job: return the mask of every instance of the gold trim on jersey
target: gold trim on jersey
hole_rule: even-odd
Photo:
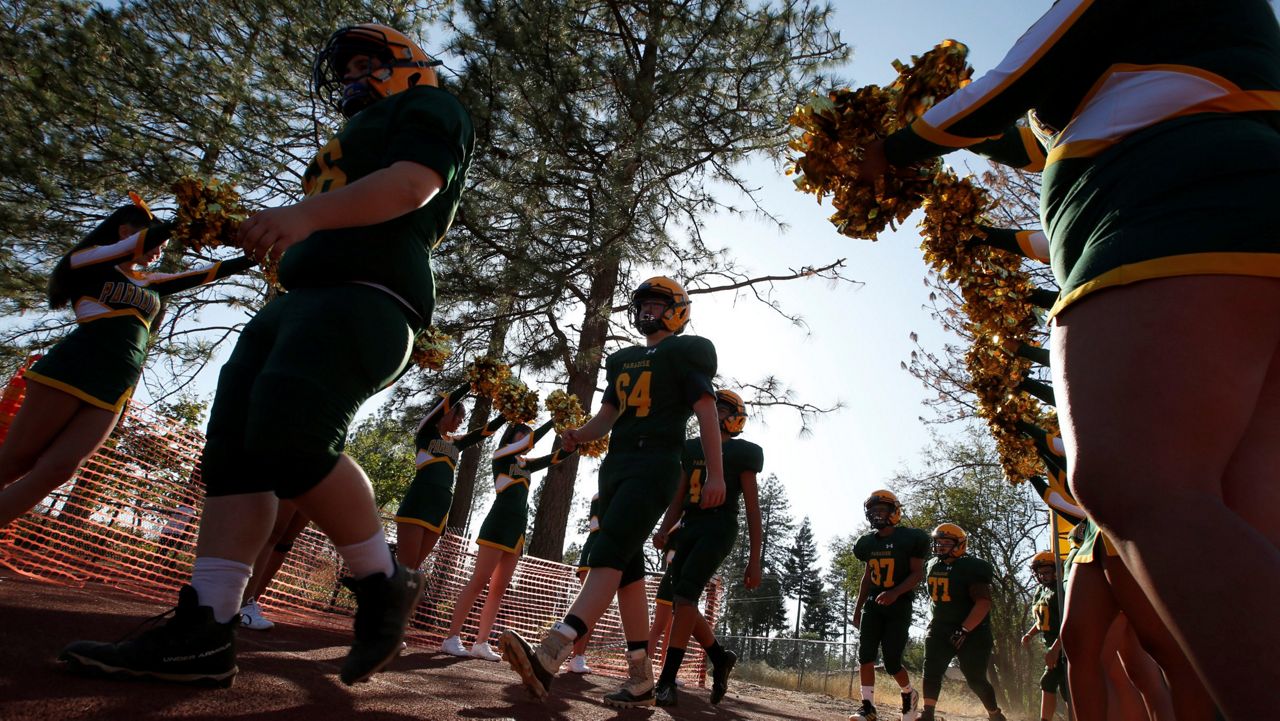
[[[448,464],[451,470],[456,470],[455,462],[447,456],[439,455],[432,455],[428,452],[422,450],[419,454],[424,454],[430,456],[429,460],[426,460],[416,465],[416,470],[421,470],[427,466],[442,461]]]
[[[523,485],[527,488],[531,487],[529,477],[518,477],[502,473],[494,478],[495,493],[500,493],[515,485]]]
[[[54,379],[34,371],[28,370],[24,377],[44,385],[62,391],[96,407],[119,413],[133,393],[134,386],[130,386],[113,405],[99,399],[80,389],[65,382]]]
[[[1220,252],[1216,253],[1193,253],[1162,257],[1118,267],[1104,273],[1062,296],[1050,311],[1049,316],[1053,317],[1085,295],[1104,289],[1152,279],[1198,275],[1229,275],[1280,278],[1280,254],[1261,252]]]
[[[483,546],[491,547],[506,552],[518,555],[520,554],[524,544],[524,536],[522,533],[515,547],[510,547],[491,541],[484,539],[478,539],[476,544]]]
[[[1036,134],[1031,128],[1019,127],[1019,135],[1030,162],[1020,169],[1027,172],[1042,172],[1046,164],[1047,156]]]
[[[421,519],[412,517],[398,516],[394,517],[394,522],[419,526],[441,535],[447,522],[448,515],[447,512],[445,516],[438,525],[433,525]]]

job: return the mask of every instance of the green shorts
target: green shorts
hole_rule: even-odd
[[[398,523],[405,523],[421,526],[436,533],[442,533],[453,501],[455,475],[454,468],[447,458],[442,457],[425,464],[418,470],[395,514],[394,520]]]
[[[146,326],[136,316],[124,315],[95,320],[80,325],[46,352],[24,375],[27,379],[67,393],[96,407],[119,412],[130,397],[138,381],[145,358],[149,334]]]
[[[737,514],[715,513],[702,516],[686,516],[678,534],[674,535],[671,542],[675,544],[675,554],[659,585],[657,599],[669,604],[678,598],[695,603],[732,550],[737,539]]]
[[[970,633],[961,648],[957,651],[949,639],[958,626],[929,627],[925,639],[925,651],[923,679],[941,681],[953,658],[957,658],[959,667],[967,680],[986,679],[990,659],[994,645],[990,624],[983,624]]]
[[[882,650],[885,670],[892,675],[902,669],[902,657],[908,641],[912,617],[913,593],[907,593],[888,606],[881,606],[872,598],[867,599],[863,607],[859,635],[858,659],[860,664],[874,663]]]
[[[623,571],[622,586],[643,578],[645,569],[642,548],[665,511],[678,488],[681,470],[679,447],[666,450],[639,450],[608,453],[599,471],[600,528],[593,536],[593,543],[585,565],[593,568],[606,567]]]
[[[210,416],[201,469],[211,497],[272,491],[282,498],[293,498],[313,488],[334,468],[344,447],[349,426],[362,403],[397,379],[407,364],[415,329],[401,304],[389,294],[371,287],[351,284],[293,290],[272,300],[245,326],[227,363],[223,366]]]
[[[527,523],[529,487],[524,483],[516,482],[508,486],[497,494],[493,503],[480,528],[477,540],[478,545],[493,547],[511,553],[520,554],[523,548]]]

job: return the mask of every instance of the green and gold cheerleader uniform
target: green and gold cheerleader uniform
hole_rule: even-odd
[[[929,556],[931,541],[929,534],[921,529],[895,525],[891,534],[882,537],[875,531],[862,535],[854,545],[854,556],[865,563],[870,585],[862,610],[858,655],[860,664],[875,663],[878,654],[883,653],[884,669],[890,674],[896,674],[902,667],[902,656],[908,640],[915,594],[913,589],[906,591],[887,607],[874,602],[879,593],[893,589],[911,574],[913,559],[924,559]]]
[[[614,352],[606,361],[606,387],[602,403],[619,408],[619,415],[613,426],[608,451],[599,471],[600,525],[586,565],[623,570],[620,587],[642,579],[645,571],[641,548],[678,489],[681,465],[681,451],[693,404],[704,395],[715,395],[711,381],[717,370],[715,347],[709,340],[697,336],[671,335],[652,347],[634,346]]]
[[[1092,563],[1104,557],[1118,557],[1118,552],[1110,541],[1091,518],[1085,518],[1085,522],[1083,540],[1073,559],[1073,563],[1078,564]]]
[[[1040,633],[1047,651],[1058,639],[1062,622],[1061,606],[1059,602],[1058,585],[1056,581],[1050,586],[1042,586],[1037,592],[1032,604],[1032,611],[1036,621],[1036,627]],[[1042,692],[1054,694],[1067,692],[1066,661],[1065,655],[1060,654],[1058,663],[1052,668],[1046,667],[1039,682]]]
[[[1041,197],[1042,223],[1049,237],[1052,266],[1062,292],[1053,313],[1098,290],[1160,277],[1214,274],[1280,277],[1280,226],[1271,215],[1270,200],[1280,196],[1280,28],[1266,0],[1154,1],[1059,0],[1018,41],[998,67],[930,109],[919,121],[885,139],[888,162],[902,166],[995,138],[1029,109],[1049,144]]]
[[[523,439],[496,450],[493,457],[493,474],[495,490],[495,499],[480,528],[477,539],[479,545],[492,547],[509,553],[518,554],[523,551],[528,515],[528,499],[532,474],[559,463],[574,454],[557,449],[548,455],[532,459],[523,458],[552,427],[548,422]]]
[[[675,553],[659,585],[657,601],[670,605],[676,598],[695,603],[737,541],[739,501],[742,494],[741,478],[744,474],[761,472],[764,460],[762,447],[739,438],[729,438],[722,443],[723,469],[726,492],[724,504],[706,510],[700,507],[702,489],[706,478],[706,462],[700,438],[685,440],[682,457],[682,470],[689,483],[678,533],[669,534],[668,546],[674,546]]]
[[[958,658],[958,664],[968,684],[988,709],[996,708],[994,691],[987,679],[988,664],[994,646],[989,613],[969,633],[961,648],[957,650],[951,640],[975,606],[970,588],[980,584],[990,585],[995,571],[989,562],[967,555],[949,561],[934,558],[929,563],[926,576],[931,602],[931,616],[925,638],[925,653],[923,679],[925,697],[936,699],[946,670],[953,658]]]
[[[275,298],[246,325],[222,373],[210,417],[202,469],[211,496],[273,491],[285,499],[298,496],[315,486],[334,468],[345,445],[348,428],[361,403],[399,377],[408,363],[415,331],[429,324],[435,304],[431,254],[452,223],[464,187],[475,137],[469,115],[452,93],[423,84],[383,98],[358,112],[317,154],[304,173],[303,188],[308,197],[334,191],[399,162],[412,162],[435,171],[443,181],[443,187],[422,207],[377,225],[319,230],[288,249],[280,260],[277,277],[288,292]]]
[[[417,448],[416,461],[417,471],[393,519],[397,522],[421,526],[435,533],[442,533],[452,504],[456,466],[460,452],[492,436],[505,422],[505,418],[499,414],[486,425],[457,438],[444,438],[439,432],[437,421],[467,395],[468,386],[463,386],[449,394],[442,394],[442,398],[420,423],[415,438]]]
[[[254,265],[254,260],[243,257],[180,273],[125,272],[117,266],[136,261],[169,239],[169,225],[160,223],[113,244],[83,248],[70,254],[68,284],[78,327],[55,345],[26,373],[26,379],[66,392],[94,406],[119,413],[135,388],[146,356],[150,325],[160,309],[161,297],[187,290],[248,269]]]

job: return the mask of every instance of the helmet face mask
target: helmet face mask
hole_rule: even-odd
[[[931,535],[932,541],[932,552],[935,557],[941,560],[955,559],[965,555],[967,548],[967,535],[963,529],[954,523],[943,523],[936,527]]]
[[[1033,573],[1037,581],[1043,586],[1049,587],[1054,585],[1056,581],[1056,571],[1055,567],[1042,565],[1034,568]]]
[[[720,428],[722,433],[732,436],[738,435],[743,431],[747,418],[745,405],[741,398],[736,392],[724,388],[715,392],[717,410],[720,417]]]
[[[438,80],[434,68],[442,63],[430,57],[407,37],[390,27],[374,24],[362,24],[342,28],[335,32],[317,55],[312,68],[312,90],[326,104],[349,118],[381,99],[419,85],[438,86]],[[367,72],[352,72],[351,60],[362,55],[370,59]]]
[[[675,334],[682,333],[690,318],[690,302],[687,294],[681,285],[669,278],[658,276],[649,279],[640,284],[632,294],[629,309],[630,322],[638,331],[647,337],[665,330]],[[661,312],[655,315],[654,300],[661,302],[664,306]]]
[[[865,516],[870,525],[877,530],[883,529],[895,525],[889,520],[894,510],[892,506],[886,503],[876,503],[867,508],[865,512]]]
[[[869,524],[876,530],[882,530],[896,525],[901,521],[902,506],[895,494],[887,490],[876,490],[864,502],[864,515]]]
[[[1035,554],[1031,560],[1030,567],[1033,575],[1040,584],[1047,587],[1054,585],[1056,581],[1057,570],[1056,565],[1056,559],[1052,553],[1048,551],[1042,551]]]

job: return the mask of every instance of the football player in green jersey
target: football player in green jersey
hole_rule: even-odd
[[[926,635],[923,679],[924,705],[919,721],[933,721],[944,674],[953,658],[958,658],[960,668],[969,686],[976,694],[993,721],[1006,721],[996,701],[995,691],[987,677],[993,642],[989,614],[992,601],[990,587],[995,571],[990,563],[967,554],[967,533],[954,523],[942,523],[931,533],[933,557],[925,573],[931,600],[931,616]]]
[[[623,707],[654,705],[652,669],[646,653],[649,623],[642,547],[678,489],[681,470],[681,451],[689,418],[696,415],[707,465],[700,506],[708,509],[722,504],[725,497],[718,414],[711,380],[716,372],[715,347],[705,338],[681,335],[691,315],[688,293],[670,278],[656,277],[642,282],[631,295],[630,314],[634,327],[645,336],[646,344],[617,350],[606,360],[606,387],[600,411],[581,428],[567,430],[561,435],[565,450],[574,450],[579,443],[601,438],[612,429],[608,451],[599,472],[601,518],[586,565],[591,568],[581,590],[563,621],[552,626],[536,649],[512,630],[505,631],[500,641],[505,658],[536,697],[544,698],[557,671],[570,653],[575,640],[599,619],[616,593],[627,643],[629,677],[617,693],[606,696],[606,704]]]
[[[712,663],[711,704],[718,704],[727,691],[728,678],[736,662],[736,655],[720,646],[696,602],[737,541],[739,496],[745,504],[750,545],[749,559],[743,580],[746,589],[758,588],[761,578],[761,524],[756,475],[763,469],[763,450],[757,445],[739,438],[747,419],[746,406],[736,391],[716,390],[716,406],[719,418],[726,497],[721,505],[703,509],[700,504],[707,467],[701,439],[688,439],[684,445],[681,483],[654,538],[655,547],[666,548],[668,533],[679,523],[681,529],[670,545],[675,552],[657,593],[657,602],[670,604],[674,613],[665,646],[665,658],[655,694],[656,706],[675,706],[678,702],[676,679],[690,635],[694,635]],[[660,622],[655,612],[655,627]]]
[[[850,721],[877,721],[877,711],[874,703],[875,663],[878,654],[883,651],[884,668],[900,684],[903,721],[914,721],[918,714],[919,692],[912,688],[908,673],[902,666],[902,656],[908,640],[915,590],[924,576],[924,564],[930,550],[930,537],[924,530],[900,526],[902,507],[895,494],[887,490],[876,490],[864,501],[864,514],[873,530],[859,538],[854,547],[854,555],[866,565],[857,596],[853,620],[860,633],[859,655],[862,702],[860,710],[850,717]]]
[[[1041,721],[1051,721],[1056,709],[1058,692],[1066,693],[1066,663],[1061,654],[1061,644],[1059,640],[1062,612],[1057,575],[1057,560],[1051,551],[1041,551],[1033,556],[1030,565],[1033,576],[1040,586],[1034,598],[1032,608],[1035,623],[1022,637],[1023,646],[1028,645],[1036,635],[1041,635],[1046,648],[1045,661],[1046,668],[1040,680],[1041,698]]]
[[[21,515],[74,475],[76,470],[106,441],[139,379],[150,339],[150,327],[159,312],[162,297],[250,269],[256,262],[247,256],[180,273],[151,273],[144,268],[159,257],[169,236],[169,224],[157,223],[141,199],[115,210],[59,260],[50,278],[48,298],[51,310],[71,304],[77,327],[49,349],[26,373],[27,393],[0,451],[0,529]]]
[[[331,538],[353,576],[345,582],[356,596],[355,640],[339,672],[344,684],[365,681],[400,653],[404,628],[425,587],[420,572],[398,565],[389,552],[369,481],[360,467],[342,452],[351,420],[365,400],[394,381],[407,366],[415,332],[429,324],[435,304],[430,255],[453,221],[475,144],[470,116],[452,94],[438,87],[434,68],[440,64],[399,31],[383,25],[365,24],[338,29],[316,56],[312,74],[315,93],[348,120],[313,160],[303,177],[305,200],[256,213],[239,227],[238,243],[252,256],[278,261],[278,278],[288,292],[274,298],[245,326],[220,376],[201,463],[208,494],[191,585],[180,589],[177,610],[170,623],[118,644],[74,643],[60,657],[78,668],[181,682],[229,685],[237,672],[234,643],[237,614],[255,557],[270,533],[278,497],[290,499]]]

